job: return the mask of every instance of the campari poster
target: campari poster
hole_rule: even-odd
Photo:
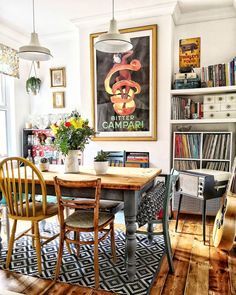
[[[120,31],[129,35],[133,46],[132,50],[122,53],[107,53],[94,50],[94,44],[99,34],[91,34],[91,54],[93,94],[93,111],[94,127],[97,133],[95,140],[112,140],[117,137],[120,140],[147,140],[156,140],[156,110],[157,106],[156,89],[156,73],[157,69],[156,65],[157,55],[156,49],[157,41],[157,28],[155,25],[122,30]]]

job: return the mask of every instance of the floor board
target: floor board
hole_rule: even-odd
[[[208,218],[207,225],[207,238],[206,245],[203,244],[202,237],[202,228],[200,216],[194,216],[182,215],[179,224],[178,233],[176,233],[174,228],[175,224],[174,220],[170,222],[170,230],[174,260],[175,274],[168,274],[168,264],[165,256],[158,275],[154,281],[150,295],[219,295],[223,295],[236,294],[236,249],[232,249],[229,253],[220,251],[213,247],[211,238],[214,220]],[[5,290],[16,292],[29,295],[39,295],[49,285],[51,281],[18,274],[8,271],[0,270],[0,295]],[[100,290],[96,291],[86,287],[75,286],[63,283],[57,283],[45,294],[50,295],[74,295],[78,294],[83,295],[110,295],[115,293]],[[119,227],[124,229],[124,226]]]

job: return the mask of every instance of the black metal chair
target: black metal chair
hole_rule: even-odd
[[[137,221],[140,226],[147,224],[147,230],[145,231],[137,230],[137,234],[147,234],[149,242],[152,243],[155,235],[164,235],[165,249],[167,256],[169,268],[169,272],[173,273],[174,269],[172,257],[171,243],[169,233],[169,223],[168,225],[169,218],[170,200],[173,194],[174,186],[178,178],[178,171],[172,170],[170,174],[166,175],[160,175],[165,178],[165,183],[159,182],[152,188],[143,196],[138,209]],[[154,232],[153,224],[162,224],[162,231],[158,232]],[[143,212],[143,208],[147,208],[146,212]],[[146,217],[143,216],[146,215]]]

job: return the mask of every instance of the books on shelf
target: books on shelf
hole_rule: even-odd
[[[201,70],[201,83],[207,86],[208,87],[231,86],[236,85],[236,57],[229,61],[231,62],[220,64],[210,65],[206,67],[202,67]]]
[[[175,160],[174,163],[174,168],[177,170],[183,170],[198,169],[199,167],[197,163],[197,161],[191,161]]]
[[[128,167],[140,167],[144,168],[149,167],[149,153],[147,152],[126,152],[126,157],[125,166]]]
[[[230,171],[231,167],[231,159],[232,137],[232,132],[222,131],[213,132],[207,131],[193,131],[185,132],[175,131],[173,141],[174,141],[173,156],[173,167],[178,170],[182,170],[201,169],[203,168],[215,170]]]
[[[205,168],[207,169],[216,170],[225,171],[229,171],[229,162],[217,162],[211,161],[213,162],[206,162]]]
[[[175,138],[175,158],[189,158],[198,159],[200,155],[200,134],[194,134],[176,133]]]
[[[201,119],[203,116],[203,102],[197,101],[192,100],[191,98],[181,97],[172,97],[171,106],[171,117],[173,120],[186,119]]]
[[[229,159],[230,157],[230,134],[228,133],[225,133],[221,134],[205,134],[203,140],[203,159]]]

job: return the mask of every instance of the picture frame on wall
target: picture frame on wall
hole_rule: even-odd
[[[53,92],[53,108],[64,108],[65,106],[65,92],[63,91],[59,91],[61,92]]]
[[[66,74],[65,67],[60,67],[62,68],[52,68],[50,69],[50,73],[51,87],[66,87]]]
[[[115,54],[96,51],[94,45],[98,37],[102,33],[95,33],[90,35],[91,78],[92,84],[92,112],[93,124],[96,134],[93,140],[129,140],[152,141],[157,140],[157,25],[149,25],[140,27],[130,28],[120,30],[120,32],[129,36],[133,45],[133,49],[124,53]]]

